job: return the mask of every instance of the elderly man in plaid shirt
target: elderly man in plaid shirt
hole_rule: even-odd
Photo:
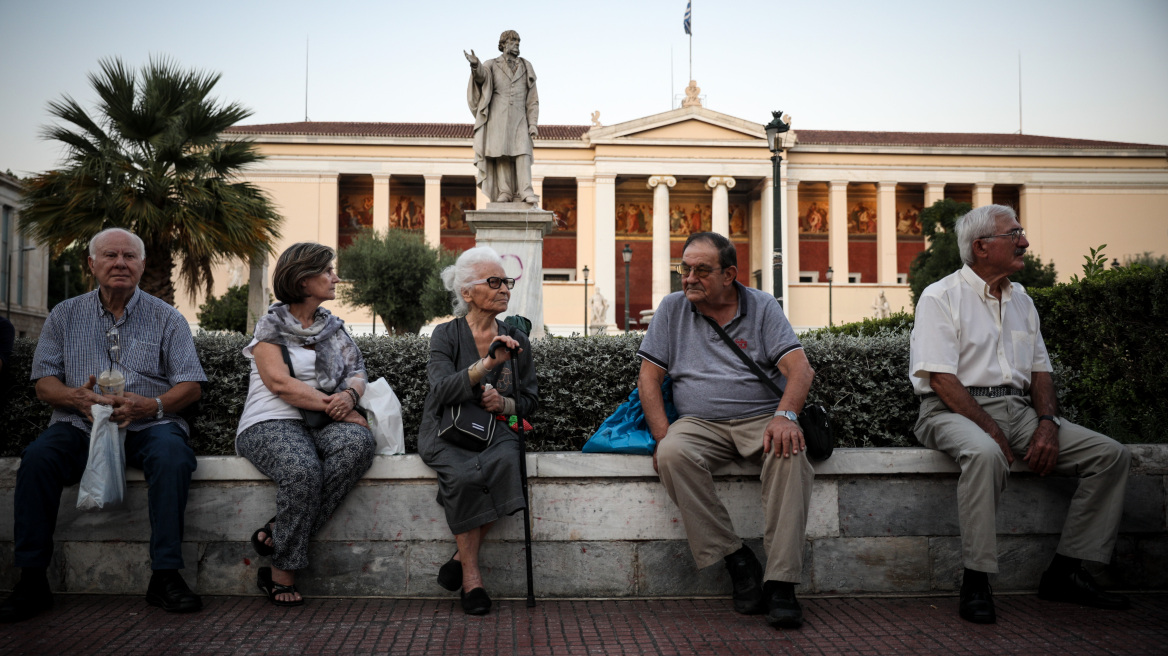
[[[57,304],[47,319],[35,353],[31,376],[39,398],[53,407],[49,428],[23,451],[15,492],[15,565],[23,571],[14,592],[0,606],[0,622],[24,621],[50,608],[54,600],[45,574],[53,553],[53,536],[63,487],[78,483],[87,465],[93,404],[113,405],[111,420],[126,428],[125,451],[127,465],[143,469],[148,485],[148,502],[151,531],[150,554],[153,570],[146,601],[173,613],[201,610],[202,600],[189,589],[177,571],[184,567],[181,551],[185,507],[196,458],[187,443],[188,425],[177,413],[200,398],[203,374],[186,321],[172,306],[136,288],[144,270],[144,245],[140,238],[124,229],[110,228],[95,235],[89,244],[89,265],[99,289]],[[125,396],[101,396],[94,391],[96,374],[109,368],[125,375]]]

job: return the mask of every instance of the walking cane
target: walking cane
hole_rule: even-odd
[[[535,606],[533,579],[530,515],[530,502],[527,478],[525,433],[523,425],[525,419],[520,412],[520,380],[518,358],[518,348],[509,348],[514,370],[514,379],[513,384],[516,415],[517,420],[516,429],[521,449],[520,460],[520,469],[522,488],[525,504],[523,511],[527,591],[526,606],[530,608]],[[488,357],[493,358],[496,348],[500,346],[503,342],[494,341],[489,348]]]

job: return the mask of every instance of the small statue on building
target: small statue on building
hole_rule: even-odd
[[[702,106],[700,95],[701,90],[697,85],[695,80],[691,80],[685,90],[686,94],[686,98],[682,103],[682,107],[698,106],[698,107]]]
[[[590,300],[591,312],[591,324],[595,326],[607,326],[607,319],[608,303],[599,290],[597,290]]]
[[[603,127],[599,119],[600,114],[599,110],[591,112],[591,123],[592,127]]]
[[[890,305],[883,290],[882,289],[871,307],[875,312],[875,317],[880,319],[887,318],[891,315]]]
[[[469,108],[475,117],[473,143],[477,185],[491,202],[508,202],[519,201],[535,206],[539,200],[533,189],[531,175],[533,152],[533,139],[538,136],[538,97],[535,74],[531,63],[519,56],[520,37],[514,30],[507,30],[500,35],[498,46],[502,56],[481,63],[472,51],[464,54],[471,67],[467,96]]]

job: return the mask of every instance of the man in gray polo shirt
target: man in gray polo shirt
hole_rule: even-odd
[[[795,334],[774,296],[739,284],[736,248],[721,234],[706,232],[691,234],[684,247],[681,266],[683,290],[663,298],[637,354],[642,358],[639,380],[640,395],[648,426],[658,444],[653,461],[670,498],[680,509],[691,550],[699,569],[724,560],[732,578],[735,609],[744,614],[766,613],[768,623],[779,628],[799,628],[803,616],[793,588],[801,578],[806,523],[814,473],[806,455],[803,435],[797,420],[815,375]],[[766,570],[735,532],[726,509],[715,493],[712,471],[724,464],[738,459],[761,463]],[[778,400],[722,339],[710,321],[719,324],[740,348],[785,392]],[[670,425],[666,417],[660,389],[666,373],[673,379],[673,398],[681,418]]]

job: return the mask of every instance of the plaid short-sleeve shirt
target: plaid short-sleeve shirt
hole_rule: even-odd
[[[160,396],[181,382],[204,382],[206,378],[198,358],[188,324],[177,310],[163,301],[137,289],[118,320],[104,308],[96,290],[62,302],[54,307],[44,325],[35,353],[30,378],[34,381],[53,375],[71,388],[87,384],[89,377],[113,366],[126,376],[126,391],[152,398]],[[70,409],[54,408],[49,424],[65,421],[88,432],[91,426],[84,416]],[[178,414],[167,412],[162,419],[148,418],[131,422],[127,430],[136,431],[167,422],[177,422],[187,434],[190,428]],[[110,348],[115,338],[110,335],[116,326],[117,351]]]

